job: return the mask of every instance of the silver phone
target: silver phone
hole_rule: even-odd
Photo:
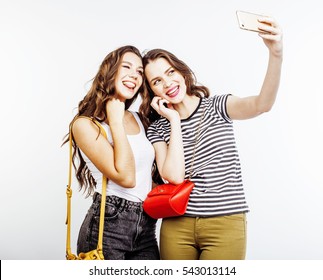
[[[242,11],[236,11],[237,19],[238,19],[239,27],[244,30],[252,31],[257,32],[265,32],[258,28],[259,24],[258,18],[265,17],[264,15],[256,14],[248,12]]]

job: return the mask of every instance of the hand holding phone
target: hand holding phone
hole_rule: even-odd
[[[270,33],[265,31],[260,28],[259,28],[261,25],[262,24],[272,25],[269,23],[267,23],[259,21],[262,17],[263,18],[267,16],[252,13],[243,11],[236,11],[237,19],[238,19],[239,27],[244,30],[252,31],[257,32]]]

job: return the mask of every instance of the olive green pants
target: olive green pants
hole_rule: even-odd
[[[244,260],[246,252],[246,214],[235,214],[233,215],[201,218],[197,217],[179,217],[163,219],[160,234],[160,247],[161,259],[166,260]]]

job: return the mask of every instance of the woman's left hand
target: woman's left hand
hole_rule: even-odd
[[[276,22],[274,18],[270,17],[262,17],[258,20],[259,22],[259,30],[260,28],[259,36],[262,37],[265,44],[268,48],[271,54],[275,56],[281,57],[283,52],[283,44],[282,40],[283,34],[281,29],[277,22]]]
[[[172,104],[168,101],[167,100],[157,96],[155,96],[152,101],[151,104],[154,110],[155,109],[158,114],[166,118],[170,121],[175,120],[180,120],[180,118],[178,112],[174,109]]]

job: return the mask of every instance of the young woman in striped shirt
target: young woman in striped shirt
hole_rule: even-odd
[[[210,97],[208,88],[196,84],[195,76],[189,67],[185,63],[169,52],[161,49],[150,50],[143,58],[143,64],[146,77],[146,85],[150,95],[152,109],[146,111],[147,119],[152,123],[149,128],[147,134],[156,151],[156,160],[159,173],[164,180],[176,184],[180,183],[189,176],[191,164],[194,159],[191,180],[195,183],[185,216],[163,219],[160,236],[160,251],[162,259],[244,259],[246,251],[246,222],[245,213],[249,211],[245,198],[241,174],[240,163],[235,141],[232,120],[240,120],[252,118],[270,110],[274,103],[279,85],[282,61],[282,32],[275,20],[267,16],[259,21],[260,36],[269,50],[269,61],[266,75],[259,95],[242,98],[230,95],[218,95]],[[197,149],[193,160],[194,148]]]

